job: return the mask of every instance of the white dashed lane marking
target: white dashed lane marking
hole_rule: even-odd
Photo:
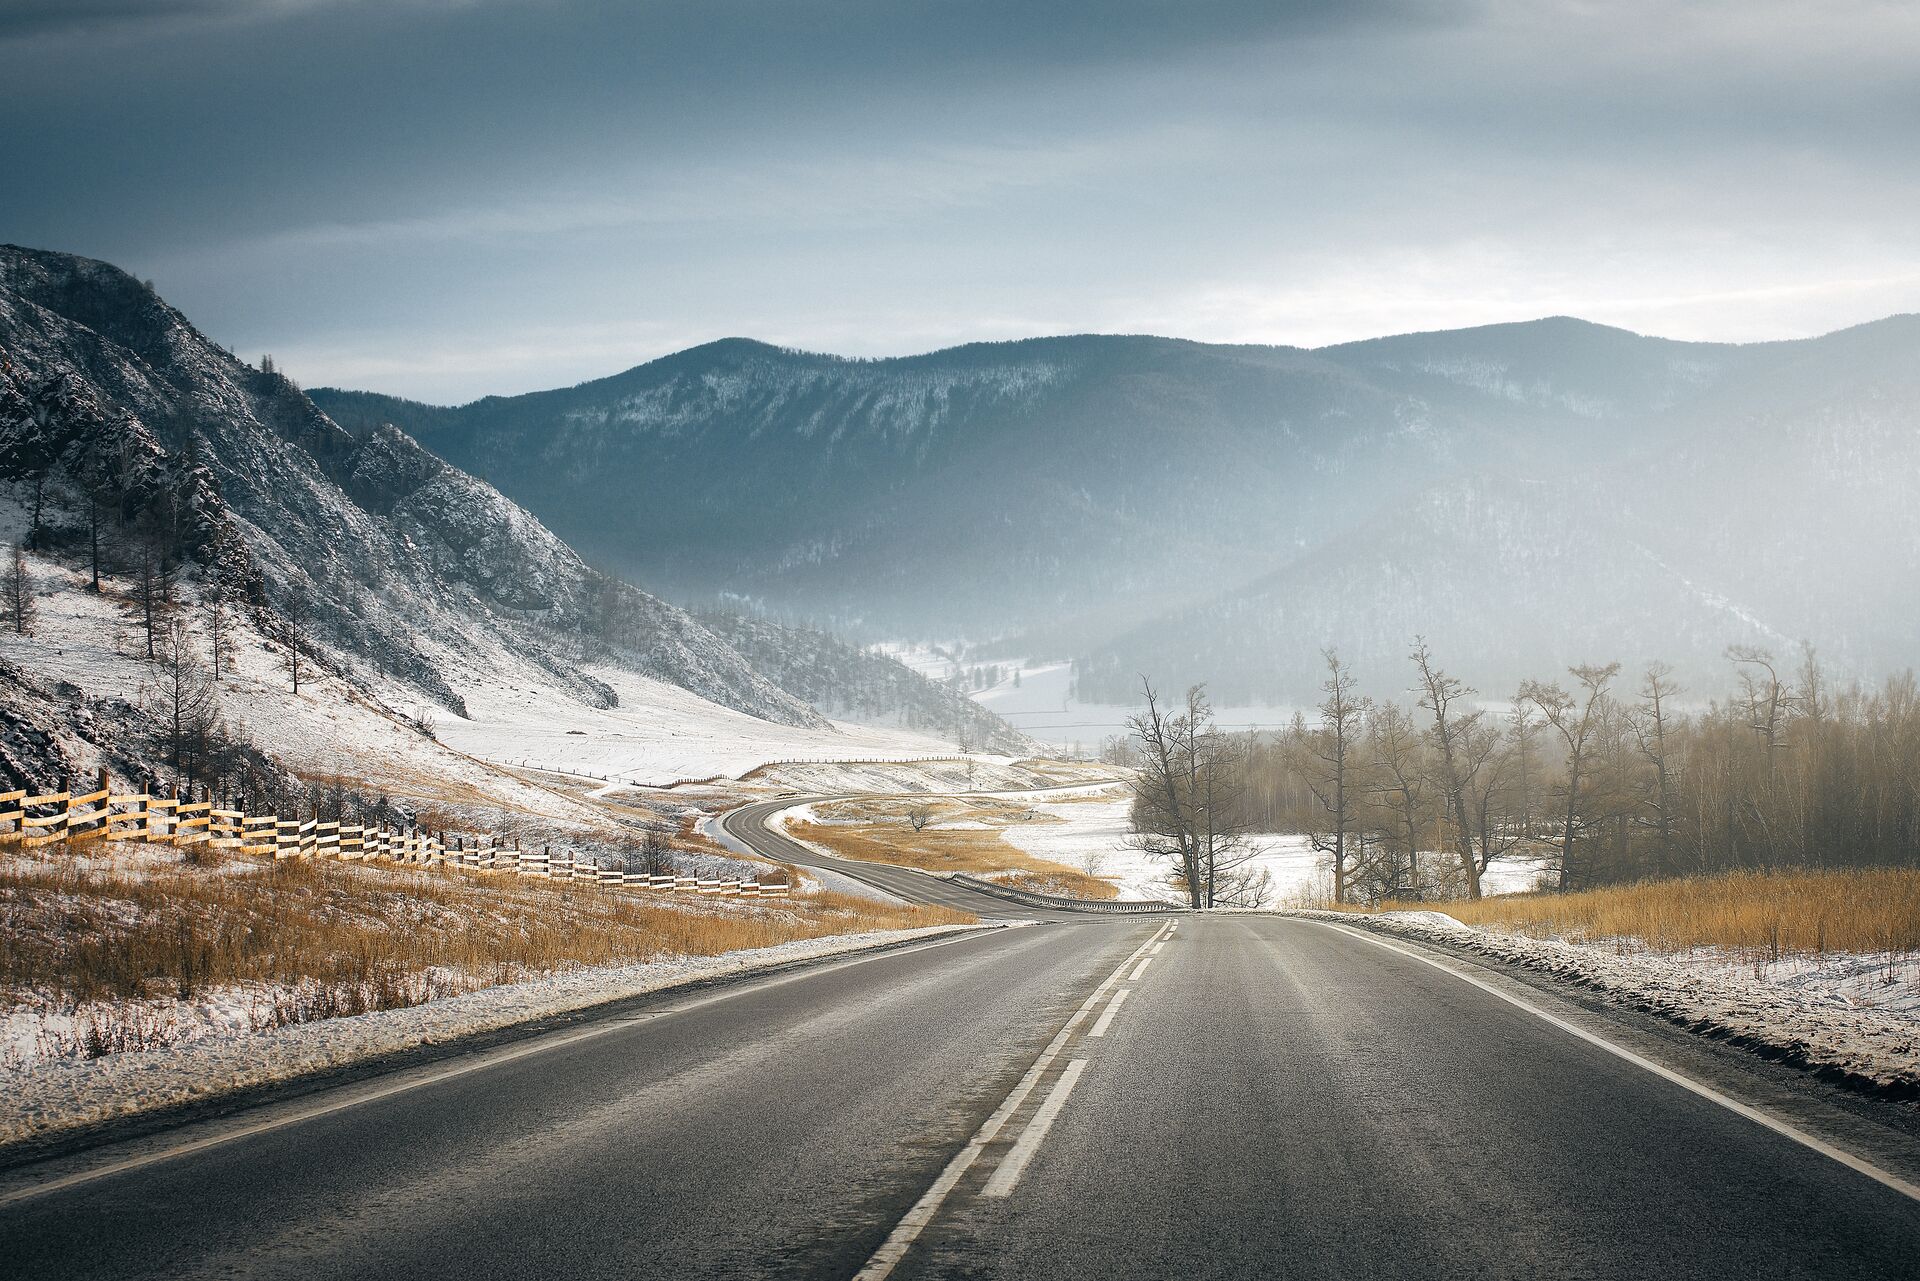
[[[981,1197],[1000,1198],[1011,1193],[1024,1170],[1037,1151],[1088,1061],[1082,1057],[1069,1062],[1046,1099],[1015,1145],[982,1190]]]
[[[1103,1037],[1119,1008],[1130,993],[1130,989],[1120,989],[1115,992],[1105,1009],[1088,1034],[1089,1037]]]

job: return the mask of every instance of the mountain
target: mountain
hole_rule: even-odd
[[[978,345],[903,360],[857,361],[785,351],[737,339],[694,349],[593,384],[439,412],[315,393],[343,422],[397,422],[449,461],[492,479],[594,558],[664,592],[717,599],[729,594],[874,634],[971,635],[1087,616],[1091,630],[1134,612],[1128,600],[1179,582],[1193,595],[1247,578],[1248,550],[1305,539],[1323,518],[1322,474],[1369,465],[1402,430],[1393,401],[1343,369],[1302,352],[1212,347],[1152,338],[1072,338]],[[1323,420],[1355,426],[1335,435],[1317,430]]]
[[[1900,316],[1803,342],[1716,349],[1608,338],[1607,384],[1580,377],[1593,353],[1576,351],[1563,368],[1520,360],[1496,330],[1358,345],[1329,353],[1400,379],[1427,404],[1466,395],[1578,406],[1593,418],[1590,431],[1485,461],[1368,510],[1362,519],[1257,581],[1145,621],[1082,654],[1077,689],[1089,701],[1125,699],[1143,670],[1208,681],[1226,701],[1309,698],[1314,684],[1310,665],[1277,660],[1332,644],[1379,688],[1403,687],[1415,632],[1492,694],[1506,693],[1525,674],[1553,674],[1576,662],[1621,659],[1631,669],[1668,660],[1696,690],[1724,684],[1727,645],[1752,644],[1784,656],[1807,640],[1843,676],[1901,671],[1920,659],[1920,617],[1911,603],[1920,584],[1920,518],[1911,501],[1911,479],[1920,474],[1920,317]]]
[[[1083,698],[1120,699],[1144,669],[1167,681],[1211,680],[1224,698],[1288,701],[1312,692],[1321,645],[1337,644],[1396,686],[1414,633],[1491,690],[1584,658],[1667,659],[1694,673],[1710,669],[1730,641],[1784,647],[1809,637],[1835,662],[1860,673],[1912,662],[1913,612],[1890,604],[1916,580],[1920,526],[1899,492],[1914,473],[1920,318],[1899,317],[1812,340],[1751,344],[1675,342],[1563,317],[1298,350],[1103,335],[972,345],[905,359],[849,360],[728,339],[575,387],[448,408],[326,390],[314,396],[345,423],[398,423],[438,454],[497,483],[599,561],[685,599],[747,598],[768,611],[818,619],[854,637],[992,640],[981,654],[1078,657]]]
[[[737,614],[712,612],[699,615],[700,621],[725,640],[779,686],[834,718],[872,725],[895,725],[914,730],[935,732],[977,750],[1020,754],[1033,746],[1002,719],[949,686],[928,680],[896,659],[878,654],[819,630],[784,626]]]
[[[760,661],[780,670],[773,680],[712,627],[613,576],[591,568],[540,521],[491,486],[438,458],[393,426],[349,431],[326,415],[280,372],[248,366],[203,336],[145,286],[108,264],[62,254],[0,246],[0,475],[16,496],[0,520],[46,552],[90,563],[98,531],[109,570],[130,574],[179,561],[201,599],[219,593],[266,636],[286,640],[295,622],[313,659],[394,708],[416,699],[465,715],[463,690],[483,681],[551,689],[587,707],[610,707],[617,695],[592,669],[611,666],[679,687],[728,709],[777,724],[830,732],[829,720],[807,700],[873,669],[875,686],[893,682],[898,702],[875,713],[911,712],[931,729],[975,725],[979,709],[929,682],[898,684],[889,662],[874,654],[828,672],[810,667],[815,641],[769,627],[755,635]]]

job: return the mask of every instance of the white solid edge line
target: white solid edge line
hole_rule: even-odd
[[[1920,1187],[1828,1143],[1795,1126],[1636,1053],[1440,961],[1350,927],[1327,922],[1314,922],[1434,967],[1623,1060],[1833,1160],[1909,1198],[1920,1201]]]
[[[1116,1013],[1130,993],[1130,989],[1121,988],[1116,991],[1088,1034],[1089,1037],[1104,1037]]]
[[[1141,978],[1153,959],[1150,955],[1141,959],[1129,977],[1128,981],[1136,981]]]
[[[855,1276],[852,1281],[882,1281],[891,1274],[961,1180],[1008,1121],[1014,1115],[1085,1016],[1120,979],[1121,974],[1156,940],[1164,935],[1164,929],[1131,953],[1088,997],[1044,1049],[1006,1098],[896,1225],[892,1232]]]
[[[1059,1114],[1088,1060],[1081,1057],[1070,1061],[1015,1145],[980,1192],[982,1198],[1003,1198],[1011,1193]]]
[[[643,1012],[631,1017],[609,1017],[594,1026],[561,1035],[537,1035],[528,1041],[487,1052],[469,1061],[361,1091],[345,1085],[349,1096],[130,1157],[105,1165],[76,1171],[60,1177],[15,1188],[0,1195],[0,1206],[15,1204],[319,1118],[537,1054],[558,1049],[666,1017],[692,1012],[710,1005],[886,957],[922,951],[991,935],[991,927],[904,947],[877,948],[865,956],[857,953],[829,959],[829,963],[741,985],[661,1010]]]

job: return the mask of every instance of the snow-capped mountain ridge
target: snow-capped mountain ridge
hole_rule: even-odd
[[[0,246],[0,476],[25,528],[30,492],[45,497],[39,543],[69,561],[87,554],[89,510],[100,510],[117,570],[149,539],[186,560],[200,590],[216,580],[270,632],[298,612],[305,647],[365,690],[414,696],[462,716],[467,690],[497,674],[546,686],[588,707],[610,707],[615,691],[591,670],[609,666],[681,688],[731,710],[778,724],[831,733],[827,718],[691,615],[589,566],[534,515],[389,426],[347,431],[322,412],[283,374],[246,365],[204,337],[144,286],[104,262]],[[885,709],[932,731],[965,726],[987,738],[979,709],[919,678],[902,684],[876,655],[869,671],[842,664],[839,675],[893,691],[899,705]],[[823,688],[829,677],[805,669],[812,642],[766,629],[759,638],[766,661],[785,658],[784,679]],[[1019,741],[998,725],[1003,743]]]
[[[1750,344],[1681,342],[1558,316],[1538,321],[1381,338],[1314,350],[1094,335],[972,345],[911,357],[856,362],[730,339],[573,388],[440,410],[361,394],[315,393],[350,421],[394,421],[458,464],[493,478],[592,553],[686,599],[754,598],[776,611],[828,618],[864,637],[1004,635],[1011,654],[1080,655],[1091,674],[1145,667],[1285,701],[1311,689],[1313,657],[1323,643],[1398,652],[1434,618],[1460,618],[1454,651],[1491,685],[1617,647],[1626,662],[1656,655],[1699,666],[1733,640],[1805,635],[1855,671],[1911,661],[1894,625],[1852,571],[1859,546],[1920,541],[1896,495],[1912,472],[1916,394],[1901,372],[1920,364],[1920,319],[1899,316],[1814,339]],[[1485,621],[1534,639],[1529,653],[1490,642]],[[1901,550],[1885,567],[1901,578],[1916,574],[1920,552]],[[1357,616],[1354,577],[1382,588]],[[1259,604],[1284,583],[1285,609]]]

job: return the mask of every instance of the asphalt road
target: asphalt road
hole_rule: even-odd
[[[1021,919],[1080,920],[1082,913],[1039,909],[1021,905],[916,870],[824,855],[788,837],[768,819],[808,798],[788,798],[742,806],[725,814],[721,825],[728,833],[771,858],[834,873],[862,882],[908,902],[933,904],[971,913],[989,921]]]
[[[1318,922],[1251,916],[1072,919],[1001,929],[626,1004],[597,1022],[226,1118],[13,1173],[0,1183],[0,1273],[8,1277],[484,1277],[1533,1278],[1914,1278],[1920,1255],[1920,1202],[1427,964]],[[1883,1127],[1881,1154],[1920,1167],[1906,1122]],[[1741,1068],[1720,1068],[1716,1088],[1744,1091]],[[1810,1095],[1797,1123],[1826,1115]]]

